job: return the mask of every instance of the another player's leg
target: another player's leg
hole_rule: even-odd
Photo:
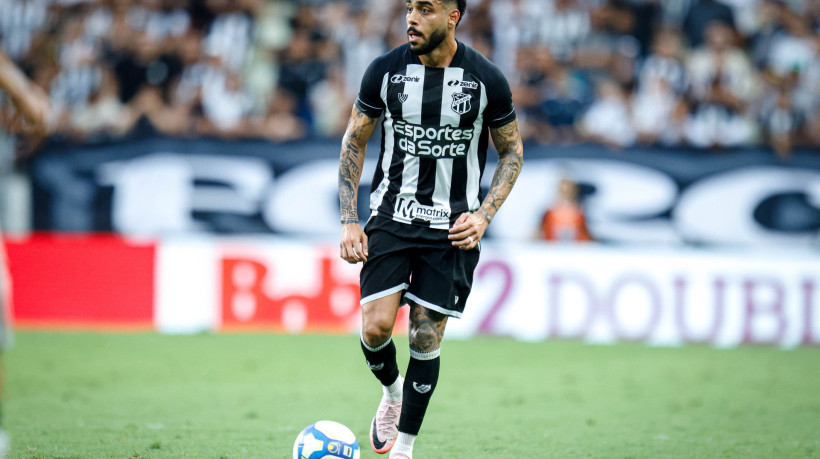
[[[362,306],[362,328],[361,345],[367,363],[370,369],[383,386],[383,394],[376,414],[371,422],[370,441],[374,451],[380,454],[388,452],[394,445],[397,434],[397,426],[402,405],[402,394],[403,380],[400,374],[396,360],[396,350],[392,337],[393,327],[395,323],[402,292],[400,291],[367,303]]]
[[[418,434],[431,398],[438,380],[440,364],[440,346],[448,316],[410,302],[410,359],[404,382],[403,395],[403,404],[398,429],[398,437],[389,457],[393,458],[411,458],[415,439]]]
[[[6,267],[6,255],[2,232],[0,232],[0,459],[5,458],[10,448],[10,441],[8,435],[3,427],[2,410],[2,400],[4,372],[2,358],[2,354],[8,343],[8,324],[6,317],[10,301],[10,289],[9,287],[10,277]]]

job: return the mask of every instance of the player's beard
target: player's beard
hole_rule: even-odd
[[[431,32],[429,39],[422,43],[417,45],[411,42],[410,45],[410,51],[416,55],[426,55],[438,47],[446,38],[446,28],[440,28]]]

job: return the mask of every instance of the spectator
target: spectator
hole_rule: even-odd
[[[706,32],[710,25],[715,22],[719,22],[727,26],[734,31],[735,29],[735,19],[732,9],[723,2],[716,0],[695,0],[688,12],[683,23],[683,29],[689,44],[692,48],[696,48],[701,47],[706,40]]]
[[[599,75],[609,75],[625,86],[631,84],[634,78],[635,68],[635,63],[641,52],[641,44],[632,34],[635,28],[636,18],[629,6],[624,0],[607,0],[601,7],[592,11],[591,16],[592,29],[578,45],[573,61],[573,65]]]
[[[213,0],[206,0],[209,7],[217,13],[204,38],[203,46],[207,55],[218,58],[221,65],[233,72],[239,72],[244,67],[247,51],[250,43],[253,21],[247,10],[243,8],[243,1]]]
[[[347,11],[347,15],[354,17],[351,22],[344,21],[337,24],[330,32],[334,38],[340,45],[340,49],[343,62],[343,68],[336,71],[343,71],[343,80],[345,84],[345,93],[353,99],[358,93],[360,83],[365,70],[371,61],[387,51],[385,44],[387,36],[387,26],[379,11],[368,11],[365,6],[359,6]]]
[[[204,113],[203,128],[206,134],[227,136],[231,137],[244,136],[250,133],[248,123],[253,105],[252,99],[245,89],[241,77],[237,74],[222,70],[209,73],[203,82],[202,89],[202,106]]]
[[[583,242],[592,240],[589,234],[583,209],[578,198],[578,185],[568,177],[564,176],[560,180],[555,201],[545,213],[542,219],[539,231],[539,237],[545,240],[557,242]]]
[[[640,64],[637,79],[637,85],[639,89],[650,88],[661,82],[676,94],[681,95],[687,87],[686,72],[684,66],[684,52],[680,35],[675,29],[664,29],[657,34],[653,42],[651,54]]]
[[[820,147],[820,111],[820,30],[816,30],[813,35],[813,46],[814,54],[813,58],[808,65],[799,76],[793,94],[792,99],[796,107],[799,111],[805,123],[804,130],[806,143],[815,147]]]
[[[343,135],[350,115],[349,108],[353,104],[355,96],[348,95],[345,85],[345,74],[341,68],[331,68],[328,74],[328,78],[321,81],[312,87],[308,97],[313,117],[313,132],[322,137],[337,137]]]
[[[492,60],[505,74],[519,76],[515,73],[519,63],[519,48],[524,46],[523,42],[525,38],[525,22],[529,16],[529,21],[537,21],[543,9],[539,8],[526,8],[525,2],[530,0],[495,0],[488,3],[488,16],[492,17],[492,38],[495,45]]]
[[[100,83],[89,98],[88,103],[75,109],[72,113],[68,121],[69,128],[73,136],[80,139],[101,136],[107,137],[111,136],[118,137],[123,135],[131,129],[136,119],[125,104],[120,101],[116,77],[111,69],[102,69]]]
[[[579,126],[582,136],[588,140],[608,145],[614,148],[623,148],[634,144],[637,138],[636,133],[630,121],[628,94],[618,83],[610,79],[601,79],[597,85],[597,98],[582,117]]]
[[[755,65],[759,68],[764,68],[771,51],[772,39],[781,33],[784,27],[784,18],[788,9],[784,3],[780,0],[763,0],[757,9],[757,14],[756,27],[754,31],[749,37],[750,42],[749,51]]]
[[[522,49],[520,53],[521,81],[513,90],[513,100],[521,109],[524,120],[522,133],[523,139],[534,139],[540,142],[572,142],[578,140],[574,125],[593,97],[593,91],[586,77],[580,72],[556,61],[548,48],[541,47],[534,50]]]
[[[670,2],[667,0],[626,0],[625,2],[631,11],[635,19],[634,27],[632,33],[640,45],[640,55],[642,59],[649,53],[656,31],[662,27],[663,5]]]
[[[290,93],[295,98],[297,105],[297,112],[307,125],[311,125],[313,117],[309,105],[308,95],[312,86],[323,80],[326,76],[326,63],[318,59],[318,43],[322,38],[313,36],[308,30],[297,30],[294,35],[289,45],[283,53],[281,59],[279,80],[282,88]]]
[[[548,47],[558,62],[567,62],[574,58],[580,43],[587,38],[591,31],[591,15],[590,8],[583,6],[579,0],[551,0],[541,7],[547,12],[540,21],[532,26],[532,42]],[[529,8],[528,13],[535,11]]]
[[[723,22],[714,21],[707,27],[705,46],[695,50],[687,59],[687,73],[689,78],[691,95],[696,105],[686,128],[686,138],[691,144],[703,148],[744,146],[752,144],[757,134],[753,117],[750,116],[750,105],[759,93],[758,77],[753,67],[743,51],[736,47],[734,31]]]
[[[48,4],[47,0],[5,0],[0,3],[0,48],[12,61],[21,59],[28,54],[35,35],[47,22]]]
[[[802,119],[792,100],[792,94],[788,80],[784,80],[781,84],[764,98],[761,111],[761,125],[765,139],[779,157],[783,160],[789,159],[792,149],[797,142],[799,130],[802,126]]]
[[[721,0],[721,2],[730,7],[732,11],[732,15],[735,21],[735,29],[743,36],[748,37],[753,35],[758,26],[758,22],[757,12],[760,8],[761,0]]]
[[[509,76],[524,138],[544,143],[600,141],[619,148],[637,142],[661,145],[687,145],[702,148],[765,144],[782,153],[801,145],[820,145],[820,40],[815,26],[820,23],[820,2],[765,0],[475,0],[464,17],[460,38],[491,58]],[[339,112],[334,106],[356,96],[363,62],[406,40],[402,4],[375,0],[268,1],[260,0],[88,0],[65,2],[6,0],[0,2],[0,44],[32,79],[48,90],[56,108],[58,129],[73,136],[116,136],[140,117],[163,132],[175,135],[259,135],[279,139],[313,135],[339,136]],[[294,130],[281,132],[271,124],[275,118]],[[110,99],[111,88],[119,88],[119,102]],[[602,81],[596,93],[590,81]]]
[[[297,103],[293,94],[288,91],[279,88],[275,94],[264,118],[256,122],[255,131],[255,135],[274,141],[283,141],[294,140],[305,137],[307,130],[305,123],[296,113],[297,107]]]
[[[783,28],[772,38],[764,64],[767,72],[777,78],[783,78],[792,73],[798,75],[803,74],[815,58],[814,38],[808,18],[802,16],[790,11],[786,11],[783,16]]]
[[[164,52],[165,50],[151,39],[146,31],[136,33],[134,42],[128,45],[128,49],[121,50],[121,54],[115,50],[112,54],[111,59],[120,84],[120,98],[124,103],[128,103],[146,86],[159,88],[163,98],[167,100],[171,97],[169,93],[173,83],[182,71],[182,64],[176,52]]]
[[[682,140],[687,108],[682,98],[686,87],[685,69],[682,61],[683,52],[680,34],[671,29],[664,29],[657,34],[652,46],[652,53],[641,64],[637,80],[637,89],[632,99],[631,112],[632,120],[638,139],[642,143],[668,145],[678,145]]]
[[[186,0],[163,0],[160,4],[155,6],[148,14],[145,24],[145,31],[149,39],[155,43],[163,43],[167,46],[172,47],[176,45],[179,38],[183,37],[188,31],[191,26],[191,17],[189,12],[185,8]]]

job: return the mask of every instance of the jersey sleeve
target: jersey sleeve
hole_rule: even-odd
[[[375,60],[368,66],[362,79],[360,90],[357,98],[355,102],[355,106],[366,115],[372,118],[379,118],[385,109],[385,104],[381,97],[381,92],[382,82],[385,72],[383,64],[383,59],[380,58]]]
[[[496,67],[493,66],[486,81],[488,103],[484,113],[485,124],[491,128],[497,128],[503,126],[516,119],[516,115],[509,84],[502,72]]]

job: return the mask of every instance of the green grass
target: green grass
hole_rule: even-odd
[[[504,339],[476,339],[468,341],[444,341],[440,381],[416,446],[415,458],[651,458],[666,457],[795,458],[820,456],[820,349],[785,351],[764,347],[723,350],[701,347],[676,349],[652,348],[641,345],[590,346],[574,342],[523,343]],[[290,458],[293,439],[304,426],[319,419],[333,419],[352,427],[362,445],[362,458],[380,457],[368,449],[367,430],[381,391],[369,372],[360,353],[357,336],[301,336],[238,334],[179,336],[146,334],[39,333],[18,332],[13,349],[5,357],[4,421],[13,438],[13,458],[161,458],[166,457],[241,458],[247,457]],[[397,337],[401,367],[407,359],[407,338]]]

